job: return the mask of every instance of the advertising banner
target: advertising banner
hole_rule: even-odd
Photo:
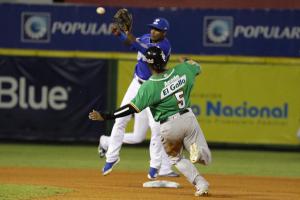
[[[253,144],[269,144],[292,145],[300,143],[300,136],[299,132],[300,128],[300,70],[299,66],[288,64],[248,63],[225,63],[201,62],[202,72],[196,80],[191,96],[191,106],[203,130],[206,137],[209,142]],[[119,105],[132,77],[134,61],[120,61],[119,69],[118,98],[118,105]],[[169,66],[174,66],[176,63],[169,62]]]
[[[65,58],[8,57],[0,56],[0,139],[14,139],[33,140],[56,141],[97,141],[100,134],[106,132],[106,123],[94,123],[88,119],[88,113],[93,109],[103,110],[107,109],[107,100],[108,60],[85,59]]]
[[[214,55],[270,56],[291,57],[299,57],[300,53],[300,20],[300,10],[255,10],[251,9],[247,10],[206,10],[171,8],[170,9],[164,8],[151,9],[139,8],[128,8],[133,15],[134,20],[133,27],[133,33],[138,36],[151,32],[146,24],[152,23],[155,18],[162,17],[167,18],[170,24],[170,29],[167,34],[172,46],[172,53],[179,54]],[[33,49],[73,51],[79,50],[84,51],[125,52],[131,51],[120,44],[120,41],[111,35],[112,17],[118,8],[106,7],[106,13],[102,15],[96,14],[96,6],[63,5],[44,5],[0,4],[0,21],[1,33],[0,48],[27,49]]]
[[[199,77],[195,84],[191,100],[193,110],[206,133],[208,141],[221,142],[250,143],[259,144],[299,144],[300,140],[297,137],[297,132],[300,127],[300,68],[296,66],[291,66],[282,64],[276,65],[260,64],[222,63],[215,64],[206,62],[203,66],[203,72]]]

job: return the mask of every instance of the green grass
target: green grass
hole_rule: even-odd
[[[44,186],[23,185],[9,184],[0,184],[0,199],[3,200],[25,200],[35,198],[47,197],[55,195],[63,194],[71,191],[70,189],[54,187]]]
[[[104,159],[99,160],[97,153],[97,146],[52,145],[11,144],[0,144],[0,167],[36,167],[59,168],[101,169],[104,163]],[[267,176],[292,177],[300,178],[300,153],[298,152],[257,151],[217,150],[212,151],[213,160],[212,164],[208,166],[203,166],[197,165],[201,173],[210,174],[227,174],[244,175]],[[149,166],[149,157],[148,148],[144,147],[135,148],[126,146],[121,149],[121,162],[116,166],[115,170],[143,171],[147,171]]]
[[[269,176],[296,177],[300,178],[300,156],[299,152],[287,152],[253,151],[222,151],[213,151],[213,161],[212,165],[204,168],[199,169],[206,173],[225,174],[248,175],[263,176]]]

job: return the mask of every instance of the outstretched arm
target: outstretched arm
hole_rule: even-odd
[[[130,46],[135,50],[139,51],[144,54],[149,46],[139,41],[139,39],[134,36],[131,32],[124,32],[120,30],[116,27],[113,27],[112,33],[121,41],[127,46]]]
[[[116,24],[115,23],[112,27],[112,32],[114,36],[115,36],[122,42],[127,46],[130,46],[132,42],[136,41],[135,40],[135,37],[131,34],[133,36],[130,36],[130,40],[127,35],[130,33],[127,32],[126,34],[125,32],[120,30]]]
[[[201,68],[199,64],[200,63],[198,63],[195,61],[185,57],[180,57],[179,60],[181,63],[185,62],[189,65],[186,66],[196,75],[199,75],[201,72]]]
[[[99,111],[93,110],[93,111],[89,113],[89,119],[98,121],[111,120],[122,117],[135,113],[140,112],[134,108],[131,104],[126,104],[126,105],[119,108],[112,113],[101,112]]]

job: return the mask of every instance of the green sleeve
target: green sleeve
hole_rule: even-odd
[[[145,82],[140,88],[135,98],[131,101],[131,105],[135,108],[137,112],[139,112],[146,108],[150,105],[151,105],[152,99],[151,88],[146,85],[150,85]]]
[[[191,60],[189,60],[185,62],[188,68],[192,73],[196,75],[200,74],[202,70],[201,69],[200,65],[196,62]]]

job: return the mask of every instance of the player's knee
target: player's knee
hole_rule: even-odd
[[[140,143],[144,141],[146,137],[146,134],[143,133],[139,131],[134,130],[133,134],[132,132],[132,136],[133,140],[137,143]]]
[[[200,162],[204,165],[209,165],[212,161],[212,159],[211,154],[209,150],[202,149],[202,153],[201,160],[203,162]]]
[[[140,143],[144,141],[144,138],[139,136],[134,136],[133,140],[137,143]]]

